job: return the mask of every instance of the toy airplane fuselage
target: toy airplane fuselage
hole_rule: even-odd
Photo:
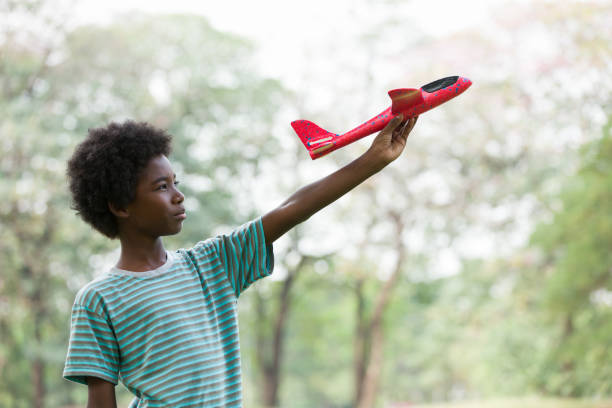
[[[388,92],[392,100],[392,105],[381,113],[350,131],[343,134],[337,134],[329,132],[306,120],[298,120],[290,123],[309,152],[312,159],[316,159],[366,136],[379,131],[383,129],[393,117],[402,114],[404,119],[418,115],[432,109],[464,92],[472,83],[469,79],[457,76],[453,76],[440,79],[425,85],[419,89],[409,88],[395,89]]]

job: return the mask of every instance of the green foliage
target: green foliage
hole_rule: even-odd
[[[612,352],[604,345],[612,342],[612,291],[612,200],[612,144],[611,125],[607,124],[601,138],[584,146],[582,150],[583,163],[577,173],[565,183],[560,198],[560,209],[554,212],[551,222],[539,225],[532,238],[532,243],[542,249],[544,256],[542,267],[545,272],[544,286],[542,292],[543,305],[550,324],[557,325],[558,337],[556,348],[549,352],[547,365],[542,374],[542,386],[551,393],[569,395],[608,394],[612,391]]]
[[[279,83],[258,77],[247,65],[253,48],[246,41],[214,30],[203,18],[183,16],[156,17],[130,16],[112,26],[79,28],[69,33],[56,33],[56,44],[50,49],[24,46],[9,32],[0,44],[0,112],[3,118],[0,128],[0,241],[0,326],[2,330],[0,336],[0,405],[8,407],[35,406],[36,395],[42,395],[49,407],[85,402],[85,388],[67,383],[61,376],[67,343],[70,307],[76,291],[108,264],[108,254],[118,243],[107,240],[80,221],[71,209],[65,178],[65,163],[75,146],[86,134],[88,128],[102,126],[111,120],[145,120],[168,129],[174,136],[174,152],[171,158],[189,201],[187,205],[193,212],[182,235],[168,240],[169,247],[190,245],[210,235],[215,226],[244,222],[246,216],[231,205],[240,183],[230,184],[227,180],[253,177],[257,171],[255,159],[275,151],[274,139],[268,138],[266,126],[274,120],[274,107],[284,95]],[[34,7],[21,12],[37,22],[39,8]],[[123,389],[118,398],[126,398]]]
[[[415,405],[414,408],[606,408],[610,406],[610,401],[562,399],[532,397],[530,398],[497,399],[481,401],[432,404]]]
[[[612,139],[609,125],[605,128],[603,137],[583,148],[584,163],[576,175],[566,183],[561,199],[562,209],[556,212],[551,223],[541,225],[534,235],[533,242],[545,251],[549,260],[555,267],[554,275],[551,279],[547,296],[551,308],[562,313],[588,306],[590,302],[590,295],[594,290],[609,286],[612,263],[612,254],[610,250],[612,242]]]
[[[260,77],[250,63],[254,46],[244,39],[216,31],[203,17],[126,15],[109,26],[87,26],[65,32],[61,19],[51,22],[41,10],[53,2],[9,0],[1,11],[9,23],[0,29],[0,296],[0,407],[32,407],[38,392],[34,379],[39,373],[47,407],[73,406],[86,400],[85,388],[65,382],[60,376],[67,343],[69,310],[76,291],[112,261],[117,244],[92,231],[71,212],[64,177],[65,161],[89,128],[132,117],[169,129],[175,138],[172,160],[192,210],[182,235],[168,239],[167,247],[187,246],[212,234],[216,227],[240,223],[255,214],[250,194],[256,187],[252,181],[266,160],[273,160],[280,146],[270,131],[286,95],[278,82]],[[478,204],[502,205],[537,193],[543,178],[555,180],[568,163],[541,161],[543,148],[520,139],[537,139],[541,130],[555,132],[557,127],[536,127],[536,119],[556,117],[570,103],[590,109],[600,100],[553,100],[559,87],[549,85],[550,112],[522,121],[514,117],[549,106],[527,95],[512,76],[481,86],[472,116],[457,107],[451,144],[446,133],[413,141],[408,173],[396,163],[399,176],[387,191],[376,187],[383,199],[393,187],[395,206],[415,213],[415,233],[424,224],[427,250],[409,255],[384,319],[385,356],[379,402],[384,407],[403,401],[433,401],[506,395],[542,394],[604,397],[612,395],[612,293],[612,143],[609,125],[600,139],[584,147],[580,170],[564,183],[562,194],[550,198],[551,218],[536,229],[530,247],[504,259],[464,260],[460,275],[431,280],[426,269],[437,249],[451,245],[453,237],[483,217]],[[340,258],[331,256],[325,271],[305,265],[294,285],[288,322],[280,395],[282,407],[349,407],[353,398],[354,348],[357,318],[356,281],[363,278],[364,315],[370,315],[382,282],[376,274],[378,258],[363,260],[360,268],[345,268]],[[270,344],[277,301],[283,282],[268,279],[255,289],[270,313],[256,315],[257,301],[251,292],[241,299],[241,340],[246,406],[258,406],[261,369],[256,363],[257,335]],[[447,204],[432,206],[433,187],[418,195],[402,188],[411,174],[439,166],[453,165],[441,175],[454,189]],[[505,400],[477,406],[599,407],[605,404],[557,400]],[[573,5],[556,17],[547,3],[540,12],[558,21],[560,33],[573,13],[584,9]],[[593,35],[578,39],[607,57],[604,36]],[[360,208],[354,222],[362,222],[362,215],[380,212],[379,203],[350,203]],[[119,399],[124,407],[132,396],[119,387]],[[25,18],[32,22],[17,29],[13,22]],[[523,99],[530,99],[522,111],[517,105]],[[432,215],[443,222],[428,226]],[[505,220],[496,225],[502,229],[513,222]],[[450,205],[465,200],[466,207]],[[604,87],[599,99],[608,97]],[[491,66],[478,61],[483,70]],[[352,78],[345,80],[355,90]]]

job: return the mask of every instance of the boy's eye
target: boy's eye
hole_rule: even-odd
[[[168,187],[167,183],[164,183],[160,185],[159,186],[156,190],[164,190],[168,188]],[[177,180],[172,183],[176,186],[179,185],[180,182]]]

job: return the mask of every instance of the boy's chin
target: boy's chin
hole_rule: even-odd
[[[182,228],[182,225],[177,228],[171,231],[167,231],[163,236],[169,236],[176,235],[181,232]]]
[[[182,224],[181,224],[177,226],[173,226],[172,228],[168,228],[158,233],[158,236],[171,236],[176,235],[181,232],[182,228]]]
[[[180,222],[170,222],[164,225],[159,228],[160,232],[159,236],[170,236],[175,235],[181,232],[184,224],[183,220],[178,221]]]

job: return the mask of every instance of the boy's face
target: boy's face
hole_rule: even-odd
[[[175,234],[181,231],[186,215],[183,205],[184,195],[178,190],[176,177],[166,156],[160,155],[150,160],[140,177],[137,188],[135,198],[126,208],[126,217],[122,217],[124,228],[134,229],[143,234],[155,237]]]

